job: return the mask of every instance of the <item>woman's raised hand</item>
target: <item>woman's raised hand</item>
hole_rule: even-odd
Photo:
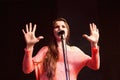
[[[85,34],[82,36],[84,37],[89,41],[90,41],[91,44],[95,46],[96,45],[98,44],[99,38],[99,31],[97,27],[93,22],[91,25],[90,23],[90,36],[89,36]]]
[[[35,23],[33,27],[32,28],[32,23],[28,23],[30,24],[26,24],[26,32],[23,28],[22,31],[24,35],[27,47],[31,47],[35,45],[35,43],[39,42],[39,40],[45,38],[42,36],[36,37],[35,34],[36,29],[36,25]]]

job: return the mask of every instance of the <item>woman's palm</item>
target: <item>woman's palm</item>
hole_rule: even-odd
[[[23,30],[22,29],[25,39],[27,45],[33,45],[38,42],[39,42],[39,40],[43,38],[43,36],[35,37],[36,26],[35,24],[32,30],[32,23],[30,23],[29,26],[26,24],[26,32]]]

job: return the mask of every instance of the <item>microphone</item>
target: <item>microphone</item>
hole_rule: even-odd
[[[64,30],[60,30],[58,33],[59,36],[65,34],[65,31]]]

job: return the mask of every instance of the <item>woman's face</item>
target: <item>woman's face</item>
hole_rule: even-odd
[[[65,33],[64,34],[65,38],[66,38],[68,34],[68,30],[66,25],[64,21],[56,21],[55,25],[54,23],[54,28],[53,32],[55,37],[57,41],[60,41],[61,40],[61,36],[59,35],[58,34],[59,31],[63,30]]]

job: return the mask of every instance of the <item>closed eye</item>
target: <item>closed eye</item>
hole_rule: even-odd
[[[59,28],[59,26],[55,26],[54,28]]]

